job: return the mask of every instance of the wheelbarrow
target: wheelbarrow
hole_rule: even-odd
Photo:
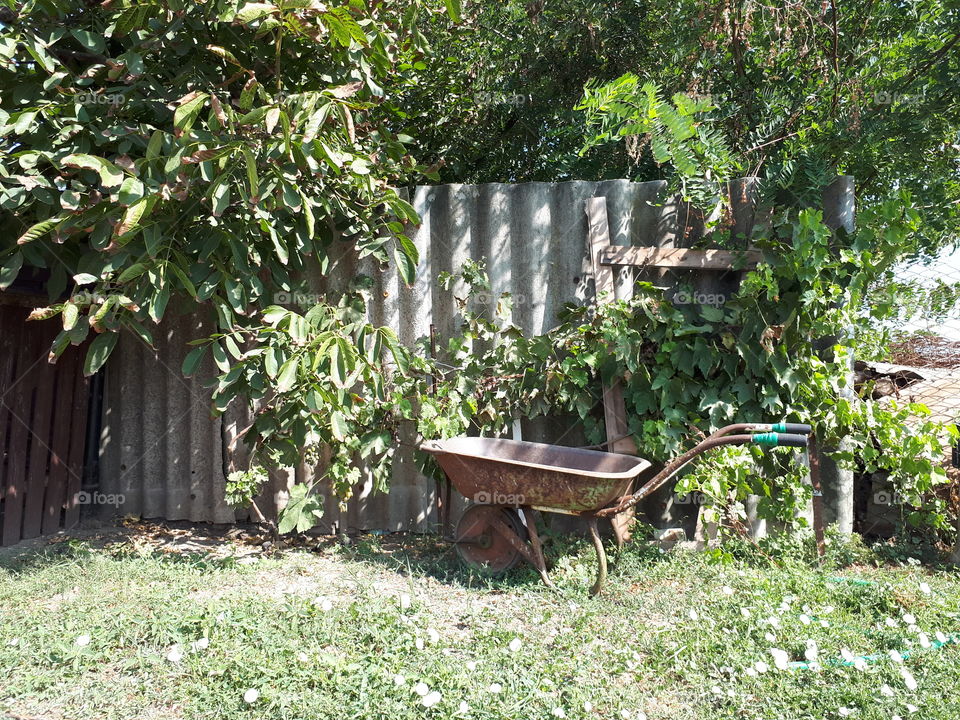
[[[597,556],[598,571],[591,593],[600,593],[607,578],[607,559],[598,528],[598,519],[611,518],[631,508],[665,484],[696,457],[716,447],[732,445],[807,447],[811,427],[803,423],[757,423],[727,425],[668,463],[634,492],[630,492],[635,480],[651,466],[647,460],[635,456],[592,450],[497,438],[461,437],[425,442],[420,448],[433,455],[450,482],[470,503],[458,523],[453,540],[463,561],[493,574],[503,574],[525,559],[537,570],[544,583],[552,588],[536,527],[536,511],[585,517]],[[810,462],[815,494],[820,491],[817,463]]]

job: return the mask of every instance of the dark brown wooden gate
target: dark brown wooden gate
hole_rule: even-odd
[[[24,322],[31,308],[45,303],[43,298],[32,298],[0,293],[0,545],[7,545],[74,526],[79,518],[78,496],[83,472],[89,389],[88,380],[82,376],[82,348],[69,348],[55,365],[48,364],[47,357],[51,343],[58,329],[52,322]]]

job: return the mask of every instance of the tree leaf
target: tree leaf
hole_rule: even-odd
[[[182,374],[186,377],[192,377],[198,370],[206,352],[206,345],[201,345],[189,351],[182,364]]]
[[[299,362],[299,357],[293,357],[285,362],[280,369],[277,381],[276,388],[277,392],[281,393],[289,391],[297,381]]]
[[[331,415],[331,432],[334,438],[341,442],[343,442],[350,434],[348,424],[343,414],[339,411],[334,411]]]
[[[65,219],[63,216],[58,216],[37,223],[32,226],[19,237],[17,241],[17,245],[23,245],[33,241],[45,235]]]
[[[119,186],[125,177],[123,171],[113,163],[103,158],[83,153],[77,153],[66,156],[62,161],[63,166],[96,171],[99,175],[102,183],[107,189]]]
[[[19,252],[14,252],[0,267],[0,291],[5,290],[15,281],[22,267],[23,261],[23,255]]]
[[[201,92],[195,92],[187,95],[180,99],[179,104],[174,113],[174,125],[177,137],[189,131],[209,97],[209,94]]]
[[[98,372],[104,365],[117,344],[118,334],[113,332],[106,332],[100,334],[94,339],[89,348],[84,363],[84,375],[89,377]]]
[[[68,332],[74,328],[79,317],[79,309],[77,305],[72,302],[66,302],[62,311],[62,322],[63,330]]]

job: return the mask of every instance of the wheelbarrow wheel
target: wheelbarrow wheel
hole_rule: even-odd
[[[458,554],[468,565],[493,576],[498,576],[517,566],[523,556],[499,533],[495,531],[491,523],[491,518],[498,517],[522,540],[526,541],[527,533],[518,512],[512,508],[494,505],[472,504],[466,510],[458,523],[456,530],[456,546]]]

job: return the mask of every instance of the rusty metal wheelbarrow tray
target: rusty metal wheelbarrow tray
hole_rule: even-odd
[[[593,513],[628,493],[634,478],[650,467],[650,462],[638,457],[591,450],[495,438],[458,437],[423,444],[422,449],[432,454],[454,486],[464,497],[478,503],[530,508],[568,514]]]

